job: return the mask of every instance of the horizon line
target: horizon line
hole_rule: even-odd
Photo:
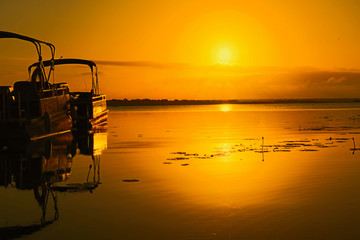
[[[228,104],[280,104],[303,103],[360,103],[360,98],[321,98],[283,99],[240,99],[218,100],[198,100],[182,99],[180,100],[176,99],[172,100],[164,99],[129,99],[123,98],[125,99],[115,99],[107,100],[107,104],[111,107],[122,106],[140,106],[173,105],[205,105]]]

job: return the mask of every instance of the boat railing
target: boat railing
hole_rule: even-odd
[[[69,93],[69,88],[64,86],[62,87],[55,88],[44,90],[42,92],[42,98],[50,98],[52,97],[64,95]]]
[[[104,94],[95,94],[91,92],[70,92],[71,96],[75,99],[84,99],[89,100],[87,99],[92,99],[93,101],[104,100],[106,99],[106,95]]]
[[[79,59],[66,59],[60,58],[62,59],[53,59],[45,61],[42,62],[43,66],[46,67],[58,65],[73,64],[77,64],[88,65],[91,71],[92,88],[90,92],[96,95],[99,95],[99,87],[98,76],[97,67],[95,63],[95,62],[89,60]],[[29,76],[33,68],[39,66],[38,62],[33,64],[28,67]]]
[[[96,96],[93,97],[94,102],[95,101],[104,100],[106,100],[106,95],[104,94]]]
[[[29,37],[14,33],[4,31],[0,31],[0,38],[12,38],[24,40],[32,43],[35,45],[38,56],[38,61],[36,65],[40,70],[40,74],[44,77],[46,82],[49,83],[51,75],[54,77],[52,73],[54,69],[55,48],[56,47],[52,44],[47,42],[42,41]],[[47,74],[44,67],[44,64],[42,58],[42,47],[41,49],[42,44],[47,46],[50,48],[51,56],[51,60],[48,60],[52,63],[50,65],[50,69]]]

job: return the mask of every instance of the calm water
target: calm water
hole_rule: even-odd
[[[108,132],[84,137],[79,140],[70,135],[37,143],[20,150],[3,147],[0,156],[0,239],[13,236],[29,239],[237,239],[356,239],[360,237],[358,225],[360,218],[360,148],[360,103],[352,104],[230,105],[150,107],[132,107],[112,108],[109,114]]]

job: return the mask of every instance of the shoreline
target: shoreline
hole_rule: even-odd
[[[356,103],[360,102],[360,98],[315,98],[313,99],[310,98],[306,99],[244,99],[222,100],[174,100],[162,99],[158,100],[154,99],[134,99],[130,100],[126,99],[117,99],[107,100],[107,104],[109,107],[126,106],[158,106],[181,105],[206,105],[229,104],[283,104],[306,103]]]

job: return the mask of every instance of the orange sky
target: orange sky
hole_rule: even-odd
[[[360,97],[360,2],[347,0],[343,1],[284,1],[280,0],[266,1],[142,1],[138,0],[128,1],[109,0],[105,1],[26,1],[5,1],[0,7],[0,29],[29,36],[53,43],[56,47],[56,56],[90,59],[98,63],[101,90],[110,98],[226,99],[265,98],[349,97]],[[1,39],[0,44],[0,85],[6,85],[25,78],[27,65],[37,60],[34,46],[19,41]],[[87,69],[68,66],[56,72],[56,81],[66,82],[75,87],[79,83],[83,84],[84,73]]]

